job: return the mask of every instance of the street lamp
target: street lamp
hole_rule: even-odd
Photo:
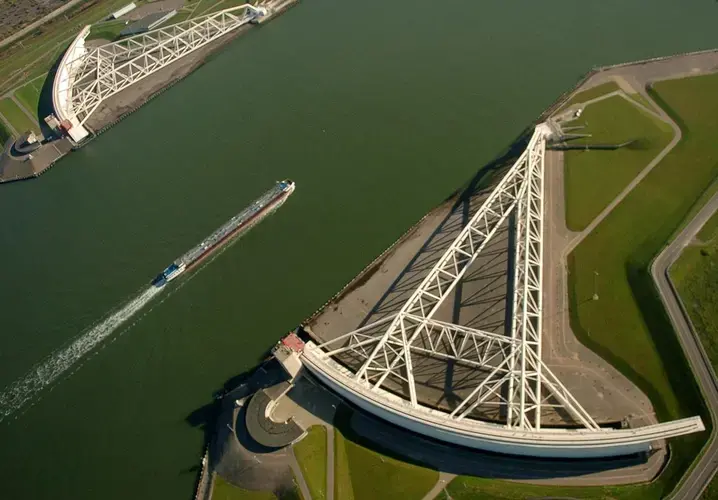
[[[596,272],[594,269],[594,292],[592,298],[595,302],[596,301],[600,298],[599,297],[597,289],[597,278],[599,274],[597,270]]]

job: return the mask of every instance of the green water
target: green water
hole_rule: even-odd
[[[416,220],[493,157],[566,88],[591,66],[717,46],[715,23],[718,7],[712,0],[543,1],[519,0],[352,2],[345,0],[305,0],[285,15],[235,41],[200,70],[37,180],[0,187],[0,252],[0,387],[5,387],[141,289],[165,265],[200,240],[280,178],[296,179],[298,189],[283,207],[189,280],[179,280],[33,403],[0,424],[0,498],[6,499],[190,499],[203,444],[201,409],[225,380],[251,367],[278,338],[311,313]]]

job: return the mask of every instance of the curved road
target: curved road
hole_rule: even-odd
[[[669,275],[669,268],[677,259],[683,250],[692,240],[704,224],[718,209],[718,194],[717,192],[668,247],[664,249],[654,261],[651,267],[651,273],[665,307],[702,391],[714,425],[714,433],[701,458],[691,471],[685,477],[672,496],[674,500],[697,499],[710,482],[718,468],[718,440],[714,439],[716,420],[718,413],[718,382],[711,363],[684,308]]]

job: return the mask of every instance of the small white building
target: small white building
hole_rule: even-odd
[[[124,6],[118,10],[112,13],[110,16],[111,19],[117,19],[133,10],[137,7],[135,3],[133,2]]]

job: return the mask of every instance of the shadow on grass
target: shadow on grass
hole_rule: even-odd
[[[221,412],[222,408],[222,404],[221,397],[244,383],[256,372],[256,368],[251,369],[231,377],[224,382],[219,389],[214,392],[212,401],[194,410],[185,417],[185,421],[191,426],[202,430],[204,434],[204,446],[207,446],[211,441],[213,437],[217,418]]]
[[[542,480],[583,476],[589,474],[638,466],[646,463],[649,456],[645,454],[599,459],[561,459],[521,457],[477,450],[434,440],[380,420],[347,402],[338,407],[334,422],[335,427],[345,439],[368,450],[414,466],[460,475],[498,479]]]
[[[38,107],[36,111],[37,115],[37,119],[41,132],[46,139],[57,137],[53,130],[48,126],[44,120],[45,117],[51,114],[55,114],[52,98],[53,84],[61,61],[67,49],[65,49],[60,54],[48,72],[41,89],[38,103]]]

